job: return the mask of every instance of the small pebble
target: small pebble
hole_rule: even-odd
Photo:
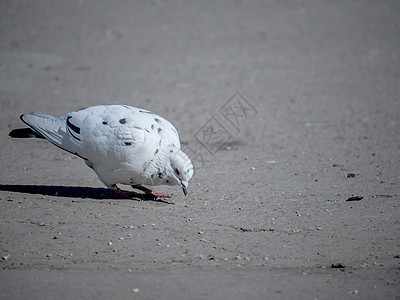
[[[134,288],[133,291],[134,293],[138,293],[139,292],[139,288]]]
[[[345,268],[345,266],[340,263],[334,263],[336,264],[332,264],[331,267],[332,268]]]
[[[112,245],[112,244],[111,240],[109,243],[108,241],[108,245]]]
[[[354,197],[350,197],[345,201],[359,201],[363,199],[363,197],[361,196],[352,196]]]
[[[269,161],[265,161],[265,163],[272,164],[276,164],[276,161],[275,160],[271,160]]]

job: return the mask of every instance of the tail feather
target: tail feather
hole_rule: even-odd
[[[36,138],[45,139],[42,135],[36,132],[30,128],[18,128],[20,129],[15,129],[10,132],[9,135],[10,137],[15,138]]]
[[[78,155],[77,144],[72,144],[67,131],[67,117],[63,116],[59,116],[43,113],[39,113],[31,112],[33,113],[24,114],[20,117],[22,121],[30,127],[30,128],[15,129],[10,132],[8,136],[15,138],[39,138],[47,140],[56,146],[62,149],[78,156],[84,159],[87,159],[79,154]]]
[[[21,115],[21,120],[32,128],[35,133],[41,136],[49,141],[55,145],[71,153],[75,154],[75,151],[73,151],[71,143],[67,137],[66,128],[66,117],[53,115],[44,113],[35,113],[34,112],[30,113]]]

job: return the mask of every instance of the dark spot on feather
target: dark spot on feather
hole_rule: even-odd
[[[108,124],[107,121],[103,121],[102,123],[103,125],[107,125]]]
[[[162,129],[160,128],[157,129],[157,130],[159,134],[161,133]]]
[[[154,174],[153,175],[152,173],[151,178],[154,178]]]
[[[73,124],[71,124],[69,120],[71,117],[70,115],[67,119],[67,130],[68,132],[71,136],[72,137],[78,141],[82,140],[81,139],[73,134],[72,131],[78,134],[80,134],[81,130],[81,129]]]
[[[161,172],[159,172],[158,175],[159,178],[163,178],[164,176],[165,175]]]
[[[151,126],[152,131],[153,129],[154,131],[155,126],[153,123]]]
[[[76,133],[79,134],[80,134],[80,128],[77,126],[71,123],[70,120],[72,117],[73,116],[68,116],[67,121],[67,126]]]
[[[172,153],[175,151],[173,150],[168,151],[171,153]]]
[[[147,129],[144,130],[149,133],[151,132]]]
[[[166,183],[169,183],[169,180],[167,178]]]
[[[154,153],[155,156],[159,151],[159,149],[156,149]]]
[[[154,120],[158,123],[162,122],[157,118],[154,118]]]
[[[130,142],[125,142],[125,145],[129,146],[133,144]]]
[[[125,124],[126,123],[126,119],[124,118],[122,119],[120,119],[119,122],[121,124]]]

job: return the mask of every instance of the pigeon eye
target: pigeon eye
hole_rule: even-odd
[[[179,176],[180,175],[180,171],[177,169],[175,169],[175,173]]]

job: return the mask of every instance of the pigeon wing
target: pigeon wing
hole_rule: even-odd
[[[70,113],[66,118],[66,130],[70,138],[70,143],[74,145],[74,150],[87,159],[94,163],[109,169],[114,169],[128,160],[132,157],[138,155],[142,150],[142,146],[146,143],[145,138],[146,132],[142,126],[138,126],[130,111],[126,106],[118,105],[100,105],[90,107]]]

